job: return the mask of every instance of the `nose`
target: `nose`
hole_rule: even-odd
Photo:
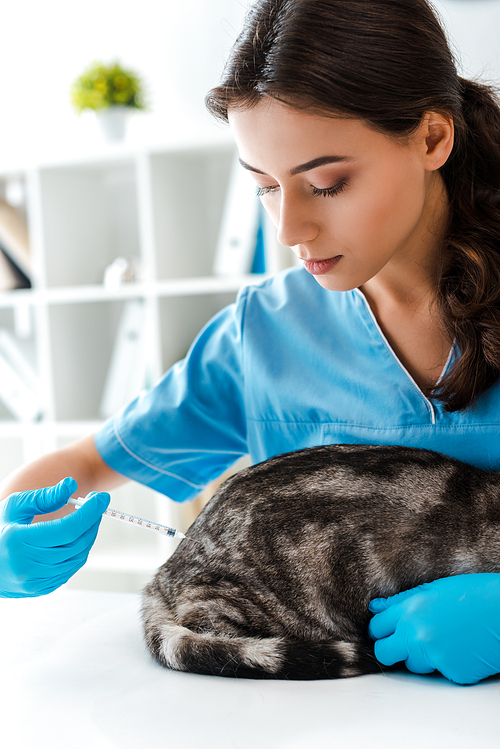
[[[316,238],[319,232],[319,226],[310,215],[310,211],[298,200],[295,200],[282,192],[279,215],[277,225],[278,226],[277,237],[279,243],[285,246],[291,247],[308,242],[310,242]]]

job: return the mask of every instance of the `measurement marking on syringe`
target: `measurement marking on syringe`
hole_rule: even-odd
[[[169,527],[161,524],[155,524],[148,520],[126,513],[118,511],[112,508],[108,508],[103,514],[114,519],[124,522],[127,522],[140,527],[166,535],[170,537],[185,538],[185,535],[175,529]],[[79,507],[83,505],[88,500],[81,498],[70,498],[67,502]]]

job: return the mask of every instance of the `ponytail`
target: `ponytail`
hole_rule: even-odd
[[[449,230],[443,245],[441,275],[438,285],[437,299],[443,321],[455,345],[456,363],[431,394],[445,402],[445,410],[452,411],[467,408],[500,376],[500,107],[493,89],[485,85],[459,78],[462,88],[463,103],[462,111],[454,116],[456,136],[453,152],[441,171],[449,195],[451,210]]]

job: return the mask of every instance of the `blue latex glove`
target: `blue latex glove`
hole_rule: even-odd
[[[372,600],[368,608],[375,614],[369,625],[369,634],[375,641],[375,656],[382,664],[389,665],[404,661],[410,671],[422,674],[438,671],[450,680],[459,684],[472,684],[494,674],[500,673],[500,574],[485,573],[461,575],[439,579],[385,599],[381,598]]]
[[[31,524],[35,515],[47,514],[63,507],[77,488],[77,482],[69,476],[55,486],[32,491],[14,493],[0,504],[0,597],[32,597],[50,593],[63,584],[82,567],[96,538],[103,512],[109,504],[110,499],[107,493],[92,493],[88,502],[72,514],[60,519]]]

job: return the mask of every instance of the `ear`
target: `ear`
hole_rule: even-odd
[[[423,138],[425,143],[425,168],[429,171],[435,171],[445,164],[452,150],[454,142],[454,123],[451,117],[435,112],[429,112],[424,115],[421,125]]]

